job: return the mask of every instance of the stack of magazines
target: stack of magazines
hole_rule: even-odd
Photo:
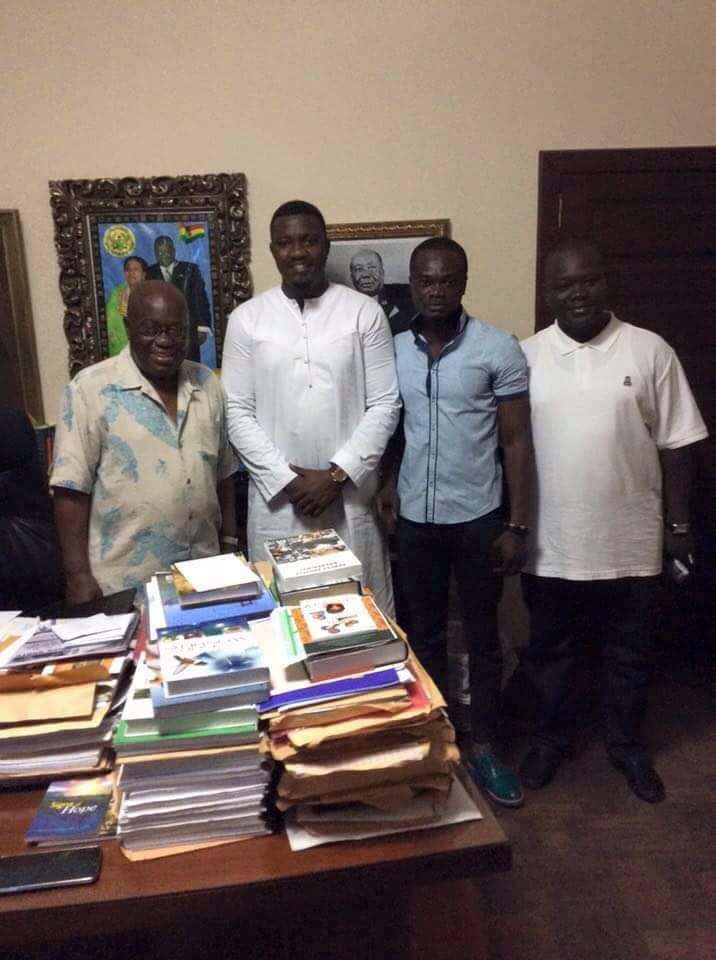
[[[128,645],[137,625],[138,614],[132,613],[88,618],[60,619],[42,622],[15,616],[0,627],[0,786],[16,786],[42,783],[61,776],[101,773],[111,767],[111,735],[134,668]]]

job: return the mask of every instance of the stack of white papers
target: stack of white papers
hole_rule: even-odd
[[[53,632],[64,642],[70,642],[74,645],[100,643],[123,638],[135,616],[135,613],[112,615],[102,613],[85,618],[56,619],[52,624]]]

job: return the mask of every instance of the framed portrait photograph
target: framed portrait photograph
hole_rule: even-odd
[[[43,424],[44,416],[28,279],[18,210],[0,210],[0,406],[24,409],[36,425]]]
[[[409,262],[412,251],[421,242],[429,237],[450,235],[450,221],[447,219],[335,224],[326,226],[331,247],[327,263],[327,275],[330,281],[344,284],[378,300],[386,313],[393,335],[408,329],[414,312],[409,287]]]
[[[220,365],[224,332],[230,311],[252,295],[248,264],[250,251],[245,177],[242,173],[169,177],[51,181],[50,192],[60,273],[60,288],[65,307],[64,326],[70,349],[70,373],[119,352],[127,342],[125,323],[128,297],[135,286],[147,279],[174,284],[186,297],[189,319],[187,357],[214,368]]]

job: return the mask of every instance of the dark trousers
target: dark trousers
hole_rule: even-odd
[[[494,738],[501,678],[501,658],[497,622],[497,608],[503,580],[492,572],[491,546],[502,530],[501,511],[495,511],[473,521],[455,524],[420,524],[401,518],[397,530],[398,572],[402,605],[408,637],[417,656],[443,693],[447,693],[447,664],[446,635],[450,573],[454,571],[464,631],[470,662],[471,713],[473,737],[477,742],[490,743]]]
[[[587,640],[596,640],[602,656],[604,680],[604,736],[610,756],[645,751],[640,732],[651,674],[651,663],[655,629],[655,619],[660,577],[639,577],[591,581],[573,581],[522,574],[522,591],[531,619],[531,632],[527,663],[527,676],[537,697],[537,717],[534,742],[566,751],[572,739],[576,720],[575,684],[581,657]]]

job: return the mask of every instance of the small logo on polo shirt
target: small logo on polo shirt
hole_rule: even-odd
[[[631,378],[628,374],[624,379],[623,384],[625,386],[631,387],[632,386],[632,382]]]

